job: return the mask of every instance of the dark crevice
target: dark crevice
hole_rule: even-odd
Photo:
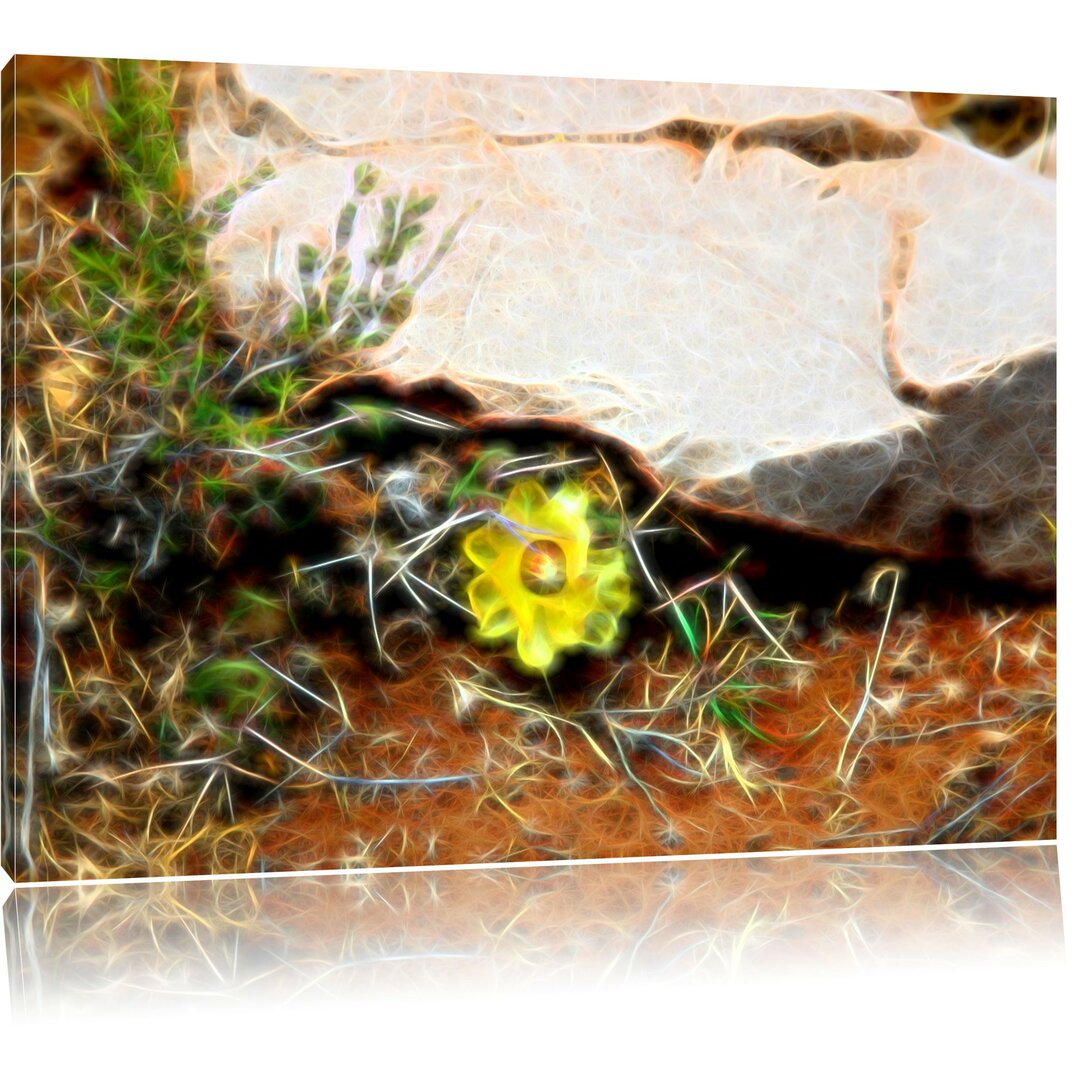
[[[921,144],[923,136],[916,130],[885,128],[853,113],[803,118],[788,118],[755,124],[742,128],[733,139],[732,148],[738,153],[758,147],[770,147],[785,150],[819,167],[828,168],[850,161],[863,162],[905,158],[914,153]]]
[[[800,604],[810,610],[829,608],[858,590],[866,574],[884,559],[900,562],[905,568],[904,596],[910,604],[928,604],[943,610],[961,604],[1028,606],[1052,601],[1055,590],[985,573],[972,554],[972,513],[960,506],[945,511],[925,554],[915,555],[909,550],[846,542],[810,529],[781,524],[747,512],[717,510],[674,496],[665,502],[691,528],[677,527],[673,535],[650,544],[657,572],[667,581],[678,582],[715,572],[717,567],[742,551],[738,572],[761,602],[777,608]],[[565,446],[575,458],[599,451],[617,474],[628,480],[632,493],[626,510],[643,512],[661,491],[659,481],[641,458],[618,441],[555,418],[527,419],[478,416],[474,404],[448,383],[428,383],[392,394],[384,381],[359,378],[318,405],[311,415],[313,423],[332,416],[342,394],[374,391],[461,424],[463,430],[440,441],[441,453],[453,453],[465,444],[507,443],[523,454]],[[415,433],[401,432],[381,450],[383,461],[408,452],[423,442]],[[354,456],[359,448],[343,440],[341,456]]]
[[[554,143],[569,143],[595,145],[622,145],[666,141],[682,144],[699,155],[707,154],[717,142],[726,137],[733,130],[731,125],[690,118],[677,118],[646,129],[626,131],[570,133],[562,132],[549,132],[522,134],[499,133],[492,137],[501,145],[521,147]]]
[[[886,128],[855,114],[844,113],[806,118],[792,117],[749,125],[738,129],[731,124],[681,117],[639,131],[575,133],[550,132],[520,135],[498,134],[493,138],[503,145],[528,146],[555,142],[593,144],[635,144],[664,141],[682,144],[696,154],[705,155],[734,132],[732,147],[737,154],[763,146],[787,151],[819,167],[826,168],[850,161],[865,162],[908,157],[920,147],[924,135],[915,130]]]
[[[716,143],[728,135],[732,129],[729,125],[705,122],[699,120],[680,118],[665,123],[652,130],[651,137],[683,143],[702,153],[708,153]]]

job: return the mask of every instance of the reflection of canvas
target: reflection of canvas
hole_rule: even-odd
[[[1055,617],[1055,134],[1053,101],[839,91],[20,58],[13,109],[17,169],[5,186],[9,353],[5,398],[5,589],[12,645],[5,653],[4,861],[17,880],[506,861],[1053,838],[1054,827]]]
[[[176,995],[259,1005],[297,999],[312,989],[330,999],[415,1001],[434,995],[472,993],[501,987],[575,989],[645,983],[713,985],[777,974],[821,978],[850,971],[907,971],[941,961],[990,973],[1023,957],[1027,963],[1059,956],[1064,946],[1056,851],[1052,845],[714,860],[624,862],[355,875],[290,876],[251,881],[237,879],[90,885],[82,889],[19,889],[5,907],[13,1006],[22,1015],[148,1006],[156,997],[175,1007]]]

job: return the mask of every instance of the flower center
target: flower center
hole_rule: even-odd
[[[558,592],[565,586],[567,578],[566,556],[559,545],[551,541],[540,540],[534,542],[524,549],[521,562],[521,579],[526,588],[538,595],[550,595]]]

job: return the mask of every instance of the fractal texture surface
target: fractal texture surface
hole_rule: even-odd
[[[4,72],[3,279],[3,864],[16,881],[460,864],[1051,839],[1055,836],[1056,608],[1056,102],[1037,98],[17,56]]]

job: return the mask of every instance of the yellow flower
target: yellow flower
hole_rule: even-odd
[[[515,638],[518,657],[526,667],[546,671],[560,651],[583,645],[599,650],[615,642],[620,618],[631,602],[630,580],[622,550],[591,547],[592,531],[587,520],[589,497],[579,486],[567,482],[551,498],[535,479],[518,483],[510,493],[500,516],[467,534],[463,545],[466,556],[480,571],[467,588],[471,608],[478,621],[478,636],[488,640]]]

